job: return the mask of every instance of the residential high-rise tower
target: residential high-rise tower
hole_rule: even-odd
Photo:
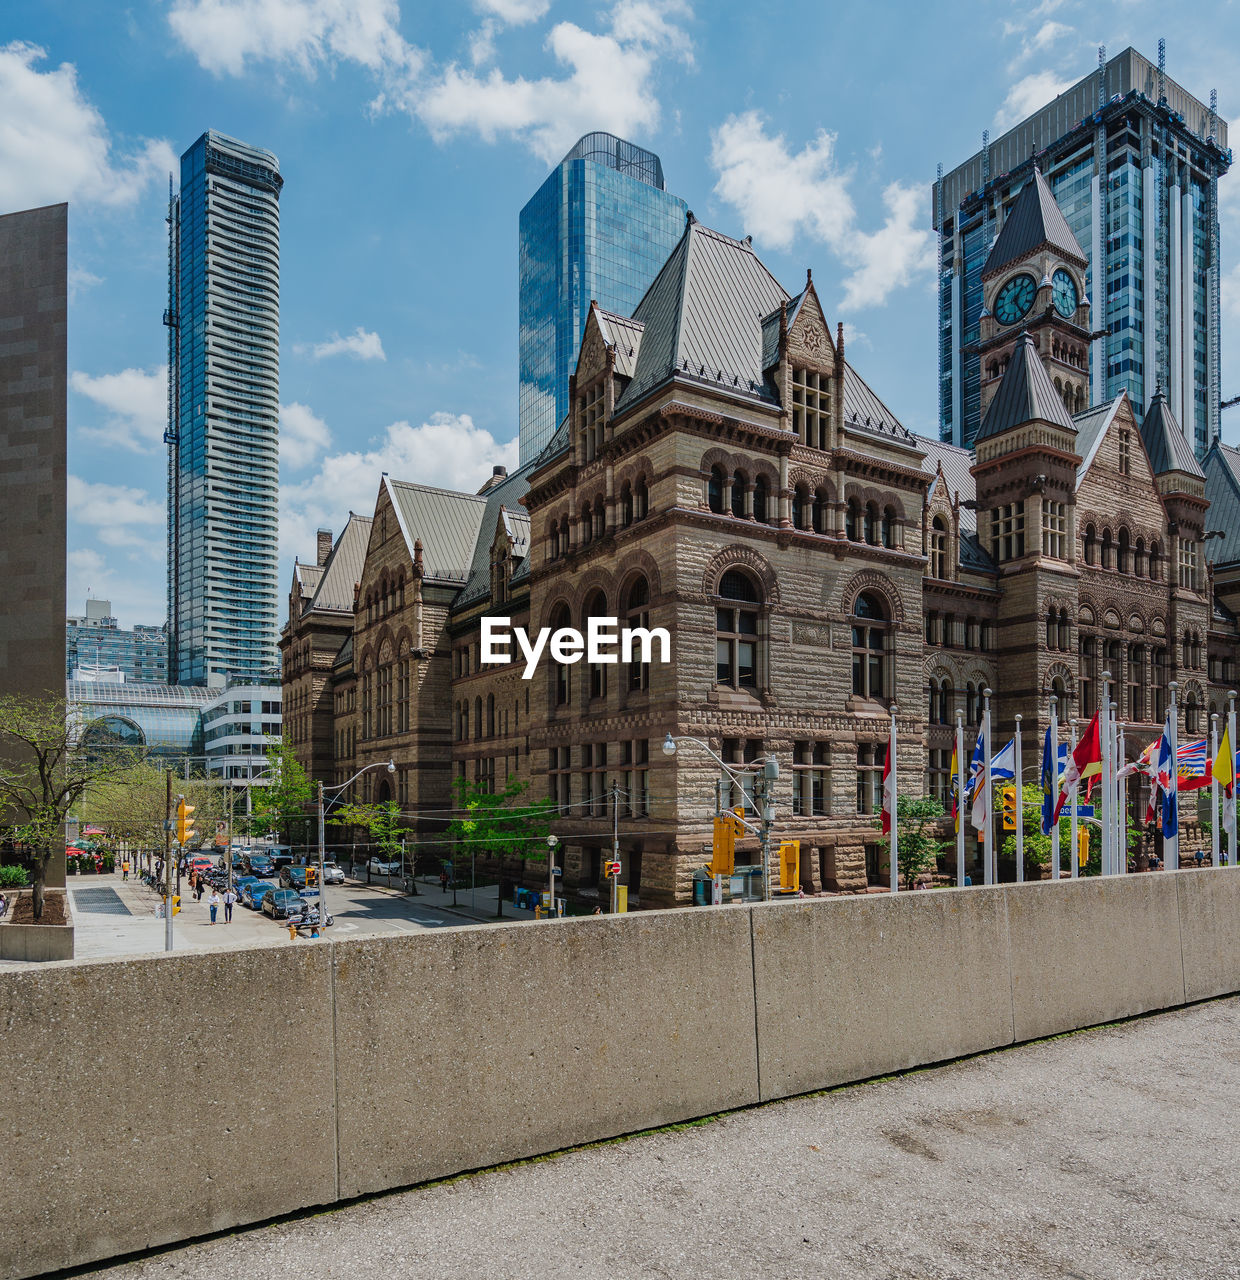
[[[1088,368],[1089,404],[1098,405],[1125,391],[1139,416],[1160,388],[1199,458],[1219,433],[1219,322],[1220,292],[1217,181],[1231,165],[1226,122],[1218,117],[1213,93],[1208,107],[1166,76],[1163,58],[1155,65],[1130,48],[1108,61],[1100,49],[1099,68],[992,143],[985,133],[983,149],[935,183],[933,225],[939,236],[939,367],[941,436],[955,444],[971,445],[983,418],[983,366],[978,356],[986,314],[982,279],[995,242],[1037,166],[1087,261],[1083,302],[1091,340]],[[1029,308],[1044,297],[1035,287]]]
[[[685,201],[665,190],[661,161],[656,154],[606,133],[596,132],[581,137],[521,211],[519,223],[519,364],[520,368],[519,433],[520,460],[523,465],[537,457],[568,412],[568,378],[576,362],[591,301],[624,317],[632,313],[683,233],[687,208]]]
[[[277,663],[277,598],[279,295],[279,197],[283,182],[275,155],[209,130],[182,155],[180,193],[169,200],[169,301],[164,323],[169,324],[168,537],[169,679],[174,683],[224,688],[230,676],[258,683],[270,677]]]

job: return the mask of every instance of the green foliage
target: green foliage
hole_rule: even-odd
[[[234,824],[251,837],[274,832],[281,834],[287,843],[307,843],[310,820],[307,811],[314,797],[314,787],[297,757],[289,740],[283,737],[279,744],[271,746],[266,751],[267,765],[262,779],[250,786],[251,805],[249,818],[234,819]]]
[[[446,836],[454,846],[458,869],[473,856],[493,858],[514,855],[524,859],[545,860],[548,852],[546,841],[556,809],[549,799],[521,802],[530,785],[510,775],[503,789],[493,793],[461,777],[455,778],[456,808],[465,812],[465,816],[454,819],[447,827]]]
[[[24,867],[13,865],[0,865],[0,889],[8,889],[24,887],[28,884],[28,874]]]
[[[396,801],[392,800],[376,804],[347,803],[336,808],[327,821],[332,825],[358,827],[366,831],[374,844],[378,846],[387,861],[397,861],[402,855],[402,842],[410,835],[410,831],[402,825],[401,805]]]
[[[103,828],[111,840],[122,841],[148,849],[162,849],[165,841],[164,827],[167,791],[166,771],[149,760],[134,761],[125,770],[93,784],[83,795],[78,810],[84,821]],[[213,843],[216,823],[224,821],[226,813],[226,793],[220,782],[200,777],[183,778],[174,776],[172,790],[174,807],[177,795],[184,795],[187,803],[194,807],[195,839],[190,846],[195,848]]]
[[[901,794],[897,799],[898,843],[899,868],[903,876],[905,888],[912,889],[919,878],[935,869],[943,843],[937,836],[935,829],[944,816],[944,808],[940,801],[932,797],[915,798]]]
[[[1051,836],[1041,832],[1042,789],[1038,784],[1027,784],[1021,789],[1024,814],[1024,844],[1026,865],[1049,866],[1051,862]],[[1101,831],[1096,823],[1081,819],[1078,826],[1088,832],[1089,850],[1086,863],[1080,868],[1080,875],[1101,875]],[[1071,821],[1066,804],[1059,823],[1061,874],[1069,876],[1076,850],[1071,847]],[[1016,855],[1015,831],[1004,834],[1001,850],[1002,855],[1014,859]],[[1141,829],[1129,821],[1127,829],[1127,846],[1131,851],[1140,843]],[[1002,810],[996,793],[996,815]],[[1079,803],[1086,803],[1083,793]]]

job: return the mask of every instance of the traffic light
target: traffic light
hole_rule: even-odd
[[[1003,826],[1004,830],[1015,830],[1017,823],[1017,792],[1015,786],[1006,786],[1001,789]]]
[[[621,862],[617,860],[609,860],[604,865],[604,878],[619,877],[622,869]]]
[[[799,887],[799,840],[780,841],[779,850],[780,880],[780,890],[786,892],[796,892]]]
[[[182,796],[178,804],[176,814],[176,834],[178,842],[184,846],[192,840],[195,834],[193,815],[195,811],[195,806],[189,805]]]
[[[735,834],[731,817],[715,817],[713,829],[711,875],[731,876],[735,863]]]
[[[1089,834],[1087,828],[1081,827],[1078,830],[1078,859],[1079,865],[1083,867],[1087,864],[1089,855]]]
[[[174,917],[181,909],[180,902],[181,904],[181,899],[179,895],[174,895],[172,898],[172,913]]]
[[[307,887],[313,887],[317,885],[317,881],[318,871],[316,867],[312,866],[307,866],[306,871],[306,881]]]

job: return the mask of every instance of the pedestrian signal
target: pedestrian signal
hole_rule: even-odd
[[[180,912],[181,908],[180,903],[181,903],[181,899],[179,895],[174,895],[172,898],[172,914],[174,915]]]
[[[713,830],[711,871],[713,875],[731,876],[735,865],[735,833],[731,817],[715,817]]]
[[[1082,828],[1078,830],[1078,859],[1079,865],[1083,867],[1087,864],[1089,855],[1089,834],[1086,829]]]
[[[780,841],[779,847],[780,889],[784,892],[796,892],[799,887],[799,840]]]
[[[604,878],[619,877],[622,869],[620,861],[616,860],[608,860],[604,866]]]
[[[1016,788],[1012,786],[1001,787],[1003,829],[1015,831],[1016,827],[1017,809]]]
[[[306,883],[308,887],[315,886],[317,883],[318,872],[316,867],[311,866],[306,867]]]
[[[179,844],[186,845],[194,837],[195,833],[193,815],[196,807],[188,804],[182,796],[178,804],[176,814],[176,834]]]

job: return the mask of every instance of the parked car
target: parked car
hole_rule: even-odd
[[[272,860],[268,855],[255,852],[246,855],[244,866],[248,873],[259,878],[270,878],[275,875],[276,869]]]
[[[251,875],[244,875],[246,876],[234,877],[233,888],[240,896],[245,886],[250,883],[258,883],[261,878]]]
[[[286,888],[272,888],[262,897],[261,910],[274,919],[285,919],[291,915],[301,914],[303,904],[297,892]]]
[[[241,889],[241,902],[248,908],[256,911],[262,909],[263,901],[268,894],[278,890],[278,886],[271,882],[258,880],[251,880]]]
[[[279,876],[279,883],[283,886],[296,890],[306,889],[307,881],[307,868],[287,865],[280,869]]]
[[[334,862],[329,861],[323,864],[323,877],[326,884],[343,884],[345,881],[345,875],[342,869]]]
[[[401,871],[401,865],[400,861],[391,862],[377,857],[372,857],[368,864],[368,870],[371,874],[382,875],[399,875]]]
[[[287,846],[272,845],[263,850],[270,858],[276,870],[280,870],[287,866],[292,865],[295,859],[291,848]]]

